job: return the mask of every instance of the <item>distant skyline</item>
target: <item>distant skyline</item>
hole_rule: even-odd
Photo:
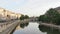
[[[10,10],[14,12],[23,14],[31,16],[38,16],[43,14],[50,8],[55,8],[60,6],[60,0],[1,0],[0,3],[0,7],[2,8],[6,8],[4,9]]]

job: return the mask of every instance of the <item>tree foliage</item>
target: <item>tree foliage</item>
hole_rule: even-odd
[[[24,20],[24,15],[21,15],[20,20]]]
[[[30,17],[27,15],[25,15],[24,18],[27,19]]]
[[[21,15],[20,20],[28,19],[30,17],[27,15]]]
[[[60,15],[58,11],[52,8],[50,9],[43,15],[39,16],[38,20],[43,22],[47,22],[55,24],[60,24],[59,21],[60,23]]]

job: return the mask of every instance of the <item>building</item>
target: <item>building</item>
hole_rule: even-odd
[[[21,14],[12,12],[8,10],[6,10],[2,8],[0,8],[0,20],[3,20],[1,19],[6,20],[16,19],[21,17]]]

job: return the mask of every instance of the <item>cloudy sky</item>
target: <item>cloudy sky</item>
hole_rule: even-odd
[[[29,15],[30,16],[38,16],[43,14],[50,8],[54,8],[60,6],[60,0],[1,0],[0,3],[0,7],[10,10],[14,12],[25,14]]]

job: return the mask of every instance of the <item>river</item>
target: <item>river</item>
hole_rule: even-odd
[[[15,32],[14,30],[13,34],[60,34],[60,30],[59,29],[55,29],[48,27],[40,25],[36,22],[28,22],[30,23],[26,22],[28,23],[22,23],[17,26]]]

